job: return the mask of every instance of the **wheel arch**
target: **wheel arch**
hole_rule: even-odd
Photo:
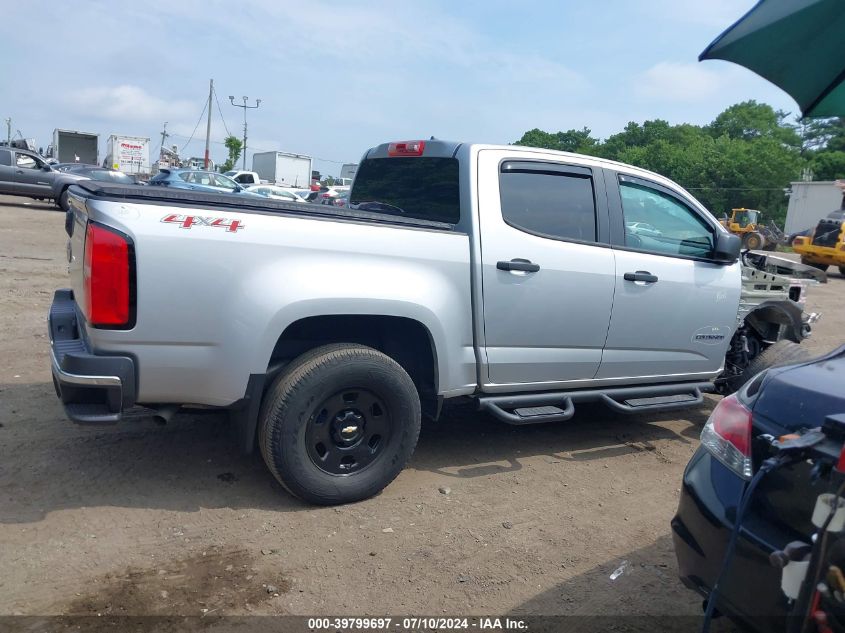
[[[764,342],[774,342],[780,338],[785,338],[799,344],[804,338],[802,327],[802,308],[792,301],[766,301],[755,307],[744,319]]]
[[[291,361],[312,349],[331,343],[358,343],[377,349],[393,359],[408,373],[418,390],[422,412],[425,416],[437,419],[443,400],[438,393],[441,375],[436,340],[430,328],[419,320],[402,316],[378,314],[351,314],[339,313],[304,316],[288,324],[275,340],[263,374],[251,374],[245,399],[230,411],[236,426],[236,439],[242,451],[249,454],[255,447],[259,407],[264,393],[274,379]]]
[[[436,400],[440,382],[437,346],[430,328],[417,319],[401,316],[378,314],[326,314],[303,317],[289,324],[279,336],[273,348],[267,366],[268,376],[282,371],[291,360],[312,349],[330,343],[358,343],[379,350],[399,363],[411,377],[418,389],[424,413],[436,417],[440,406],[431,399]]]

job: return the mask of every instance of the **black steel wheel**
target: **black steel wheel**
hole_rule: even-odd
[[[306,435],[306,447],[314,464],[326,473],[343,476],[359,472],[374,462],[389,442],[393,423],[389,410],[382,398],[364,388],[349,388],[335,393],[316,407],[307,424]]]
[[[415,385],[407,373],[396,361],[375,349],[355,344],[333,344],[317,348],[295,359],[273,383],[264,396],[259,417],[259,444],[264,461],[277,480],[294,495],[312,503],[328,505],[357,501],[376,495],[395,478],[410,458],[417,443],[421,420],[419,397]]]

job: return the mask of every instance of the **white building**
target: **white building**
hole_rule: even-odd
[[[792,182],[784,231],[787,235],[815,227],[819,220],[827,216],[830,212],[840,208],[843,201],[843,191],[838,188],[833,181],[813,181],[809,182]]]

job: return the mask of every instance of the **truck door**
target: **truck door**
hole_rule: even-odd
[[[16,168],[13,162],[14,152],[6,149],[0,149],[0,191],[7,193],[19,193],[18,185],[15,174]]]
[[[560,162],[544,153],[480,150],[478,166],[478,194],[482,273],[484,343],[488,366],[487,385],[502,389],[549,388],[555,384],[592,379],[599,367],[610,316],[614,287],[614,253],[607,242],[608,223],[602,171],[583,164]]]
[[[706,378],[719,371],[735,328],[741,288],[740,263],[722,264],[711,261],[718,224],[715,218],[678,192],[651,181],[606,171],[606,178],[616,262],[615,296],[609,332],[597,378],[655,378],[659,379]]]
[[[45,163],[39,158],[23,152],[14,152],[15,169],[14,174],[16,182],[16,188],[18,192],[34,196],[52,197],[52,186],[55,175],[51,170],[44,171]]]

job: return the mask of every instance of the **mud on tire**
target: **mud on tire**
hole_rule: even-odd
[[[274,476],[291,493],[311,503],[329,505],[359,501],[377,494],[396,477],[411,457],[419,437],[421,414],[418,393],[409,375],[395,360],[372,348],[355,344],[333,344],[319,347],[295,359],[273,383],[265,395],[259,416],[259,445],[263,459]]]

